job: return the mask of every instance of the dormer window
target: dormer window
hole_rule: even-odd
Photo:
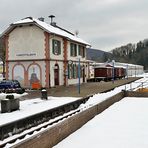
[[[52,47],[54,56],[55,55],[60,55],[61,53],[61,42],[59,40],[53,39],[52,42]]]

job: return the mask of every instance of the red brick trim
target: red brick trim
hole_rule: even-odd
[[[67,55],[68,57],[67,50],[67,46],[68,44],[66,39],[64,37],[63,42],[63,55],[64,59],[63,64],[63,71],[64,85],[66,86],[68,84],[67,79],[66,72],[67,74]]]
[[[49,81],[50,77],[49,79],[50,75],[49,77],[50,73],[50,67],[49,60],[50,56],[49,47],[50,46],[49,39],[49,33],[45,32],[44,31],[45,41],[45,59],[46,57],[45,64],[45,78],[46,88],[49,88],[50,83]]]
[[[45,32],[44,31],[45,41],[45,58],[48,59],[49,59],[49,33]]]
[[[6,55],[6,73],[5,78],[8,79],[9,77],[9,61],[8,63],[9,55],[9,36],[7,36],[9,35],[5,36],[5,41]]]

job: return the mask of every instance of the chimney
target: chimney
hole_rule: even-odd
[[[57,23],[53,22],[53,18],[56,16],[52,15],[49,15],[51,16],[47,16],[51,19],[50,24],[50,25],[55,26],[57,25],[55,24]]]
[[[43,17],[41,17],[39,18],[37,19],[41,21],[44,22],[44,18]]]
[[[49,23],[53,26],[56,27],[56,25],[57,27],[56,22],[51,22],[53,23]]]

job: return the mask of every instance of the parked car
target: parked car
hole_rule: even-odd
[[[12,93],[16,93],[21,94],[25,92],[25,89],[21,87],[20,83],[16,80],[4,80],[0,82],[0,90],[1,92]]]

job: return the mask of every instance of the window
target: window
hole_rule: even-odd
[[[77,69],[77,65],[75,64],[68,64],[68,79],[76,79],[77,77],[77,71],[78,73]]]
[[[77,45],[73,43],[71,43],[70,46],[70,55],[74,57],[77,56]]]
[[[78,47],[78,55],[81,55],[84,59],[85,55],[85,47],[80,45]]]
[[[62,54],[61,53],[61,42],[57,40],[53,39],[52,42],[53,54],[58,55]]]
[[[73,64],[68,64],[68,79],[72,79],[73,75]]]

